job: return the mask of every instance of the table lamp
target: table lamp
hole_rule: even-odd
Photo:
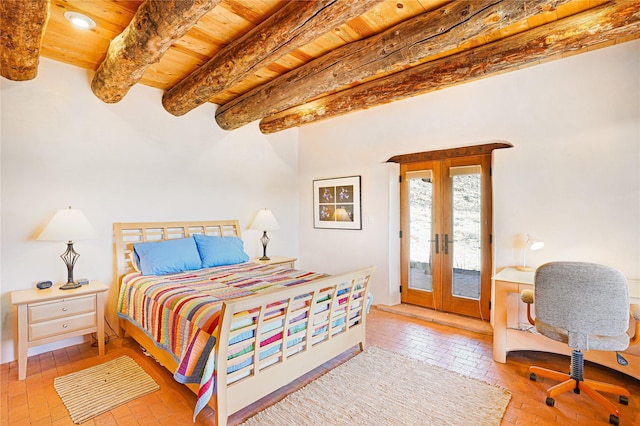
[[[527,239],[523,251],[523,261],[522,266],[517,266],[516,269],[520,271],[533,271],[534,268],[526,266],[526,254],[528,250],[537,251],[544,247],[544,242],[540,241],[541,240],[534,239],[527,235]]]
[[[267,231],[272,230],[276,230],[280,228],[271,210],[265,208],[259,211],[254,219],[250,229],[255,230],[263,230],[263,235],[260,240],[263,246],[263,255],[259,260],[270,260],[266,253],[267,245],[270,240],[267,235]]]
[[[67,283],[60,287],[61,290],[68,290],[82,286],[73,280],[73,269],[79,255],[73,248],[73,241],[96,238],[97,234],[92,226],[82,211],[70,207],[67,209],[62,209],[57,212],[38,236],[36,240],[45,241],[67,241],[67,250],[60,256],[67,267],[68,277]]]

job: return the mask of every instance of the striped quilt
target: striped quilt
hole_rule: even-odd
[[[173,378],[182,383],[198,383],[200,387],[194,417],[208,402],[213,392],[213,379],[215,372],[211,371],[213,348],[216,342],[213,336],[218,324],[223,300],[231,299],[256,294],[267,289],[296,285],[327,276],[323,274],[296,270],[276,265],[249,263],[218,267],[161,276],[143,276],[137,272],[126,275],[121,286],[118,305],[118,316],[129,321],[144,331],[158,346],[172,355],[178,366]]]

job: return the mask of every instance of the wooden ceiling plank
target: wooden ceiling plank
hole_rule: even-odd
[[[109,42],[123,30],[127,26],[116,26],[112,24],[107,24],[105,20],[94,19],[97,25],[92,29],[85,29],[77,28],[66,19],[63,14],[67,11],[56,8],[52,8],[44,38],[43,45],[51,45],[66,46],[67,49],[71,50],[78,47],[86,50],[97,50],[91,55],[98,56],[101,60],[104,56],[104,50],[97,49],[96,45],[104,45],[108,46]],[[99,64],[98,61],[93,68],[95,70]],[[85,15],[93,19],[91,15]]]
[[[122,31],[130,21],[141,4],[141,1],[133,2],[125,2],[110,0],[95,1],[79,0],[52,0],[51,7],[51,12],[55,12],[61,15],[67,11],[77,12],[87,16],[94,20],[97,24],[94,31],[99,31],[100,28],[106,28],[111,31],[119,29],[118,33]]]
[[[228,44],[247,33],[256,26],[254,24],[240,15],[236,15],[221,5],[204,16],[195,26],[214,40],[216,43],[224,45]]]
[[[627,41],[640,38],[640,16],[638,12],[640,1],[621,0],[616,3],[608,4],[480,47],[416,67],[304,104],[265,118],[260,123],[260,131],[267,134],[399,100],[479,79],[542,62],[550,58],[561,58],[568,52],[586,51],[597,46],[605,46],[610,40]]]
[[[163,56],[161,61],[150,65],[146,70],[139,82],[144,84],[147,80],[152,81],[154,87],[166,90],[172,87],[180,81],[182,76],[186,75],[192,70],[203,64],[207,59],[201,60],[191,52],[185,51],[184,49],[178,48],[174,44]]]
[[[259,25],[266,17],[271,15],[284,6],[290,0],[271,0],[265,1],[251,0],[250,2],[234,0],[225,0],[220,6],[227,9],[232,13],[242,17],[253,24],[255,26]]]
[[[41,56],[95,72],[103,60],[111,40],[121,33],[134,15],[136,5],[111,1],[100,2],[94,1],[71,1],[51,0],[50,14],[41,49]],[[96,27],[91,29],[82,29],[74,26],[63,16],[66,11],[81,13],[96,21]]]
[[[110,103],[118,102],[124,97],[131,87],[139,81],[148,67],[157,62],[175,41],[181,37],[205,14],[218,4],[220,0],[196,0],[173,2],[158,0],[146,0],[139,8],[131,21],[124,31],[111,42],[105,59],[96,72],[91,83],[91,89],[96,96],[105,102]]]
[[[204,65],[197,69],[186,78],[165,93],[162,100],[165,109],[173,115],[180,116],[206,102],[211,98],[273,62],[279,58],[312,41],[370,8],[381,0],[372,0],[365,2],[353,2],[349,0],[315,0],[302,2],[290,2],[244,36],[224,48]]]
[[[50,0],[1,0],[0,5],[0,75],[10,80],[19,81],[31,80],[37,76],[40,51],[50,12]]]
[[[346,45],[273,80],[221,106],[216,112],[216,121],[222,129],[231,130],[267,116],[304,103],[313,98],[332,91],[343,90],[351,84],[364,81],[380,75],[399,71],[407,66],[416,64],[428,57],[454,49],[466,40],[507,27],[530,16],[553,8],[568,0],[553,0],[541,1],[527,7],[520,2],[493,0],[476,0],[449,4],[434,11],[416,16],[372,37]]]
[[[163,64],[168,52],[175,50],[181,51],[185,54],[192,56],[195,61],[199,62],[199,66],[207,62],[207,60],[224,46],[213,42],[206,43],[193,37],[194,34],[198,34],[197,29],[194,33],[193,28],[188,34],[182,37],[171,45],[171,46],[158,62],[159,64]],[[188,74],[182,74],[181,78]],[[187,72],[194,71],[192,69]]]
[[[50,17],[41,50],[41,56],[45,57],[93,71],[95,71],[104,58],[104,53],[108,49],[110,40],[98,35],[98,32],[91,30],[83,30],[75,27],[62,17],[57,16],[59,13],[52,9]],[[50,33],[55,33],[55,43],[51,39]],[[116,35],[112,33],[112,37]]]

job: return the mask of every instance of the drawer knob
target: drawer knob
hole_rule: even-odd
[[[62,326],[63,328],[67,328],[69,326],[67,324],[63,324]]]
[[[64,312],[68,311],[67,310],[67,307],[63,307],[62,310]]]

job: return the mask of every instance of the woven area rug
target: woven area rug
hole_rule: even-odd
[[[344,363],[284,399],[247,420],[242,426],[341,425],[451,425],[478,426],[499,425],[511,396],[509,391],[462,375],[375,347],[371,347]]]
[[[159,389],[156,383],[134,360],[127,356],[122,356],[111,361],[54,379],[54,387],[67,408],[74,423],[79,424],[110,410],[120,405]]]

